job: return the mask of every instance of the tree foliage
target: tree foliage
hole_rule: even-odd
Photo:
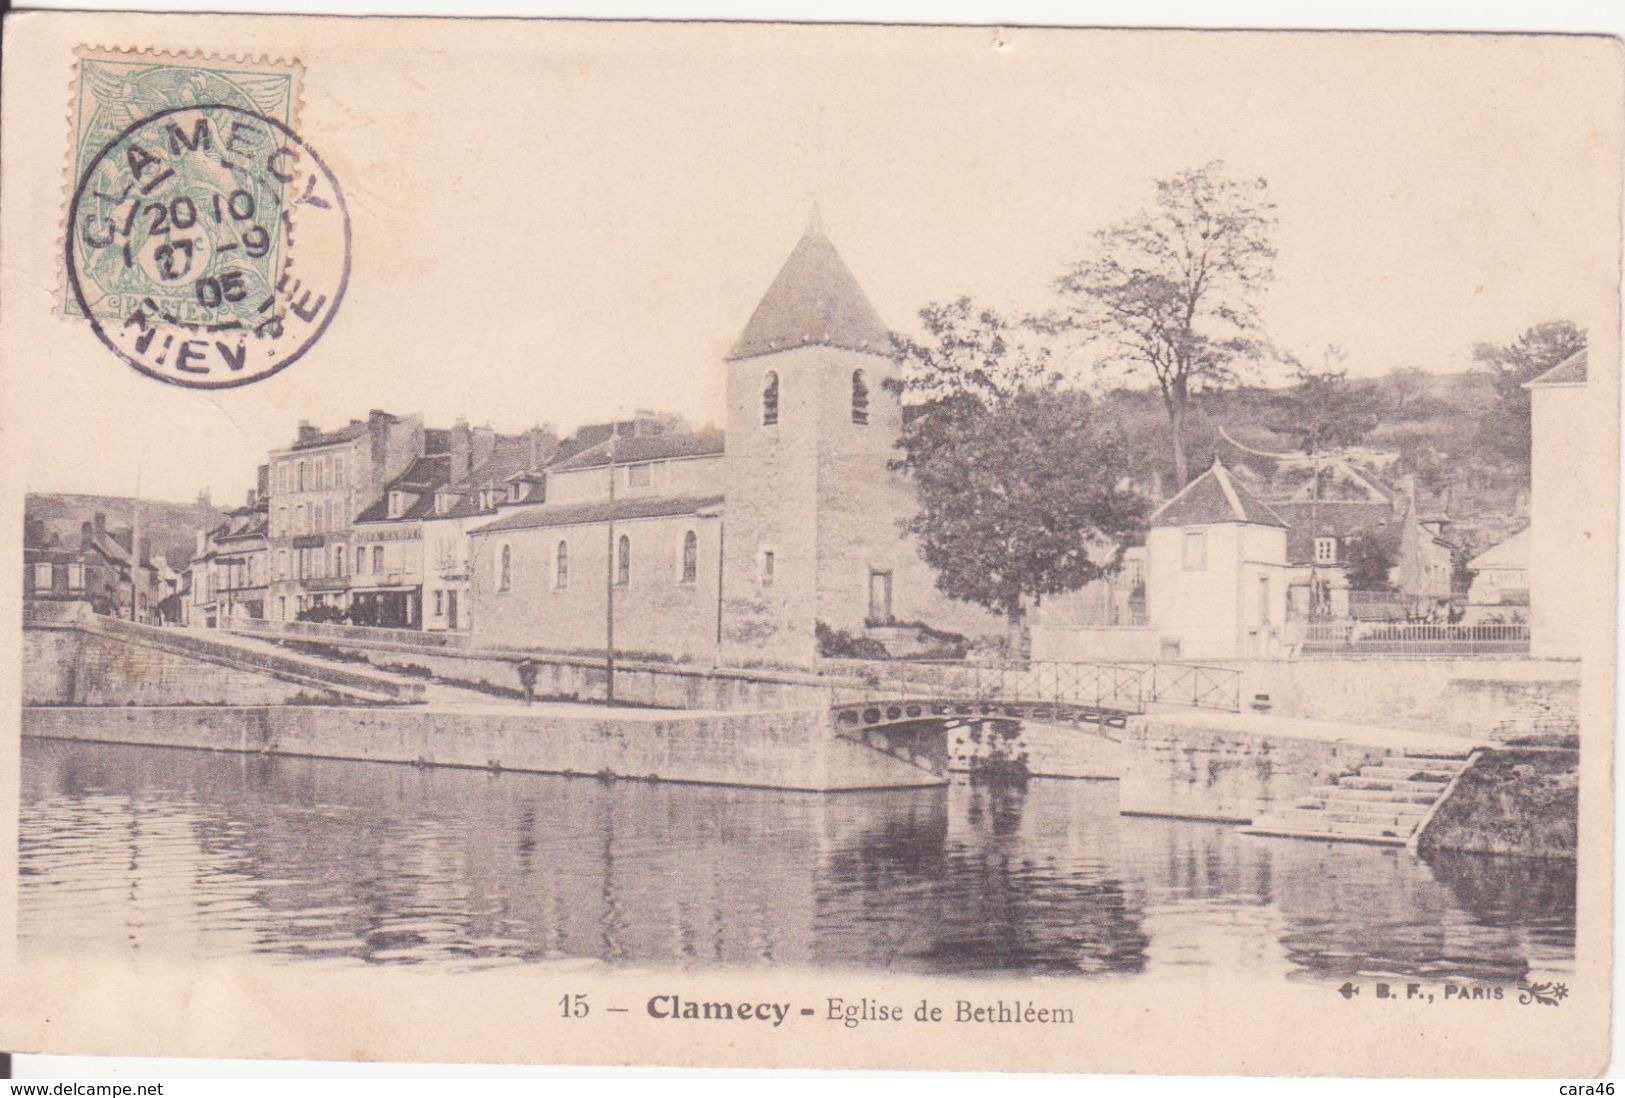
[[[1507,345],[1479,343],[1474,350],[1474,360],[1491,374],[1500,405],[1499,414],[1485,426],[1500,453],[1516,464],[1528,467],[1531,441],[1529,392],[1521,386],[1586,347],[1586,332],[1567,319],[1536,324]]]
[[[1157,181],[1154,203],[1125,221],[1095,233],[1091,254],[1068,267],[1056,284],[1069,312],[1065,320],[1102,343],[1106,352],[1101,364],[1122,366],[1154,376],[1169,420],[1176,478],[1181,485],[1189,478],[1183,426],[1194,394],[1236,382],[1239,365],[1261,349],[1259,309],[1264,289],[1273,278],[1276,250],[1272,239],[1276,222],[1265,179],[1236,176],[1221,160]]]
[[[1276,414],[1269,425],[1271,430],[1292,439],[1296,449],[1305,454],[1323,454],[1362,443],[1375,429],[1382,413],[1373,388],[1351,384],[1347,378],[1346,355],[1340,347],[1330,346],[1326,349],[1323,368],[1317,369],[1291,358],[1296,385],[1276,396]]]
[[[905,387],[928,397],[906,414],[899,464],[915,482],[921,511],[907,524],[937,576],[937,587],[952,598],[975,604],[1006,617],[1015,649],[1019,651],[1027,608],[1045,596],[1073,590],[1116,569],[1123,545],[1142,531],[1147,502],[1128,485],[1128,449],[1122,436],[1085,394],[1061,390],[1044,365],[1044,353],[1012,337],[1016,327],[992,310],[980,309],[963,300],[950,306],[930,306],[920,314],[933,339],[925,344],[903,341]]]
[[[1384,543],[1375,537],[1364,535],[1357,535],[1347,539],[1343,551],[1350,588],[1359,591],[1382,591],[1391,589],[1390,574],[1396,562]]]

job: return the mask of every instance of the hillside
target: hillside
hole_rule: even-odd
[[[1488,373],[1426,374],[1415,372],[1349,381],[1350,386],[1364,394],[1379,411],[1378,425],[1364,442],[1369,448],[1395,451],[1397,459],[1381,473],[1390,481],[1414,474],[1421,495],[1445,508],[1453,521],[1446,536],[1472,552],[1496,543],[1528,521],[1528,460],[1508,458],[1496,434],[1497,398]],[[1246,456],[1219,436],[1219,426],[1241,443],[1264,450],[1288,450],[1292,444],[1268,427],[1279,420],[1280,389],[1244,388],[1200,395],[1187,422],[1188,462],[1193,473],[1210,465],[1216,453],[1229,465],[1246,465],[1267,478],[1275,472],[1269,461]],[[1148,484],[1161,481],[1165,494],[1174,487],[1168,421],[1159,393],[1119,389],[1102,397],[1102,403],[1127,430],[1137,460],[1136,477]]]
[[[44,522],[47,537],[54,535],[59,543],[78,545],[82,522],[93,522],[97,513],[105,514],[108,529],[123,530],[133,525],[134,501],[128,497],[67,493],[28,493],[25,503],[25,518]],[[192,557],[196,542],[196,531],[214,526],[223,520],[224,512],[204,499],[185,504],[142,499],[140,503],[142,536],[151,546],[151,553],[164,555],[172,567],[182,568]]]

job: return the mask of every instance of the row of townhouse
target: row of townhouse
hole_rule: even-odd
[[[630,420],[585,426],[561,444],[550,426],[508,436],[460,420],[450,429],[425,428],[421,415],[401,416],[377,410],[329,432],[302,422],[292,444],[271,452],[244,504],[211,529],[200,531],[186,584],[188,623],[215,628],[234,618],[343,621],[382,627],[464,631],[470,626],[468,533],[507,506],[542,501],[549,467],[614,436],[637,437],[679,428],[678,418],[642,412]]]

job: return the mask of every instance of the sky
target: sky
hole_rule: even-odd
[[[697,425],[721,420],[724,356],[818,205],[825,229],[889,325],[910,332],[922,304],[965,294],[1006,308],[1044,309],[1063,263],[1084,253],[1091,234],[1148,204],[1154,179],[1216,158],[1267,181],[1278,207],[1278,264],[1262,317],[1277,344],[1314,363],[1335,342],[1353,375],[1469,369],[1476,341],[1508,341],[1529,325],[1561,316],[1610,334],[1617,323],[1619,54],[1595,41],[1478,36],[1218,34],[959,29],[453,24],[425,40],[372,23],[291,19],[243,30],[215,21],[188,23],[180,41],[299,58],[304,67],[297,131],[331,165],[348,198],[355,244],[348,296],[322,342],[288,371],[243,389],[203,393],[162,386],[115,360],[81,323],[53,315],[60,166],[68,159],[61,107],[48,96],[6,97],[6,150],[24,133],[47,136],[30,161],[41,183],[26,196],[8,188],[4,213],[5,400],[42,414],[6,418],[32,490],[131,493],[182,500],[207,487],[216,499],[239,499],[268,448],[289,443],[301,419],[332,428],[377,407],[447,426],[460,416],[510,432],[549,422],[564,430],[643,407],[680,412]],[[66,89],[71,73],[72,29],[40,35],[9,80]],[[136,39],[177,37],[147,22]]]

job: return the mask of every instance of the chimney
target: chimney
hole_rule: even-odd
[[[93,544],[94,538],[94,527],[93,523],[87,520],[81,522],[81,548],[88,548]]]
[[[471,439],[471,466],[477,467],[489,460],[495,450],[496,440],[496,433],[490,425],[473,428]]]
[[[96,512],[94,516],[94,527],[95,533],[99,536],[105,535],[106,531],[106,516],[104,512]]]
[[[245,505],[251,509],[256,505],[258,497],[256,488],[249,488],[246,493],[246,498]]]
[[[270,494],[270,464],[259,465],[256,471],[256,486],[257,498],[264,498]]]
[[[46,530],[44,521],[37,516],[25,516],[25,546],[42,546],[46,544]]]
[[[472,465],[477,464],[471,455],[471,445],[470,428],[465,418],[459,416],[450,431],[449,459],[449,474],[450,482],[457,483],[467,479]]]
[[[1396,514],[1401,514],[1416,511],[1416,477],[1410,473],[1398,478],[1396,491],[1393,501],[1393,509]]]
[[[297,435],[297,442],[304,442],[314,437],[319,433],[318,429],[307,420],[302,420],[298,422]]]

